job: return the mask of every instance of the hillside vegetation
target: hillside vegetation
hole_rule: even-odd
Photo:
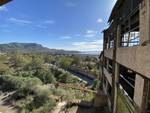
[[[89,101],[93,101],[94,96],[93,93],[87,93],[89,92],[83,93],[82,91],[69,88],[61,87],[57,87],[55,86],[57,82],[59,82],[85,88],[85,87],[92,90],[96,89],[97,85],[97,81],[95,80],[93,85],[91,85],[82,81],[81,81],[76,77],[72,77],[69,73],[62,69],[62,68],[66,69],[70,67],[72,65],[76,66],[80,66],[83,65],[80,57],[72,55],[71,57],[67,56],[68,57],[53,58],[55,57],[51,55],[33,54],[26,54],[14,53],[16,54],[5,55],[7,54],[1,55],[0,56],[0,86],[5,90],[10,91],[14,91],[15,93],[9,101],[10,104],[14,106],[18,109],[20,113],[50,113],[56,105],[57,102],[56,99],[52,98],[54,96],[62,98],[60,99],[67,102],[69,107],[69,105],[73,99],[76,99]],[[1,91],[0,94],[2,94]]]

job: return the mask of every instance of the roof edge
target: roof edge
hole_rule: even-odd
[[[0,2],[0,6],[1,6],[13,0],[1,0]]]

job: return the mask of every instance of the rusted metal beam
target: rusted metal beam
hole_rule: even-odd
[[[80,90],[87,92],[97,93],[97,91],[87,89],[75,86],[67,84],[61,83],[56,83],[55,86],[61,86],[70,88]]]

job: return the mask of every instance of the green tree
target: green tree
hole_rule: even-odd
[[[74,56],[72,63],[73,64],[77,66],[80,66],[81,64],[81,60],[82,62],[81,57],[82,56]]]
[[[98,72],[99,72],[97,68],[98,67],[94,67],[93,69],[95,77],[96,76],[100,75],[99,74]]]
[[[88,73],[89,71],[89,69],[87,65],[86,70]]]
[[[52,108],[56,105],[56,101],[54,99],[50,98],[46,101],[46,102],[44,106],[43,107],[43,111],[41,112],[45,113],[49,113],[54,109]]]
[[[94,81],[92,89],[97,90],[98,86],[98,78],[97,78],[95,79],[94,80]]]
[[[72,62],[72,58],[66,57],[61,57],[63,58],[59,59],[59,67],[63,68],[64,69],[68,69],[70,66]]]
[[[13,68],[10,68],[6,65],[0,62],[0,75],[13,74],[14,72]]]
[[[44,57],[44,61],[47,63],[51,63],[56,60],[55,59],[52,55],[47,55],[45,56]]]
[[[59,82],[66,83],[71,83],[72,82],[72,78],[70,74],[68,73],[64,73],[60,75],[59,74],[58,80]]]
[[[86,55],[85,60],[86,61],[91,61],[91,57],[88,55]]]
[[[36,71],[34,75],[35,76],[39,78],[42,82],[47,83],[52,83],[56,82],[56,80],[54,76],[51,72],[51,70],[50,72],[48,68],[39,68],[41,69],[36,69]]]
[[[55,83],[56,82],[56,78],[54,76],[51,72],[48,72],[46,76],[46,83]]]
[[[33,54],[31,62],[26,66],[26,69],[29,70],[35,69],[43,67],[44,61],[42,56],[34,55]]]
[[[14,64],[13,66],[16,67],[18,67],[23,68],[27,63],[28,65],[28,62],[26,58],[24,58],[24,56],[22,54],[16,53],[11,57],[11,59]]]
[[[93,69],[94,65],[89,62],[88,62],[87,66],[89,70]]]
[[[46,82],[47,69],[46,68],[42,68],[40,69],[36,69],[36,71],[34,75],[35,76],[39,78],[42,82],[46,83]]]

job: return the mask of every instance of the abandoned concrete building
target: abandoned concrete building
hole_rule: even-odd
[[[117,0],[117,1],[112,11],[108,21],[110,27],[103,31],[104,35],[103,51],[100,55],[100,61],[101,87],[108,96],[108,105],[110,113],[150,113],[150,0]]]

